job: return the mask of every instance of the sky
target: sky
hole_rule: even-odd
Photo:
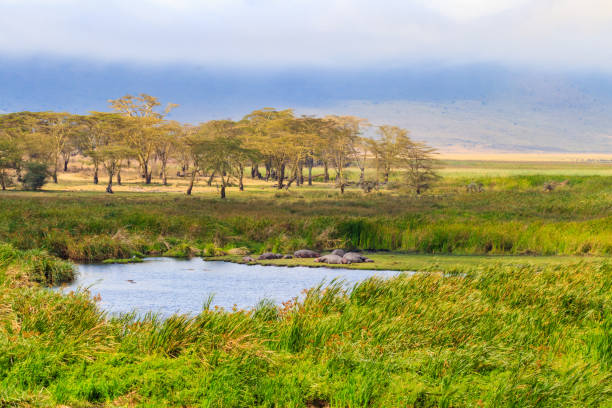
[[[80,113],[109,109],[107,100],[129,94],[147,93],[180,105],[170,118],[193,124],[215,118],[238,118],[260,107],[295,108],[297,114],[355,114],[369,119],[372,123],[397,125],[409,129],[417,139],[429,141],[437,147],[456,146],[460,149],[486,148],[547,149],[582,151],[612,151],[612,0],[0,0],[0,112],[53,110]]]
[[[606,0],[187,0],[0,0],[0,58],[48,57],[57,58],[75,58],[104,63],[158,64],[186,64],[213,67],[233,67],[289,69],[308,66],[342,69],[373,66],[398,67],[427,62],[439,64],[494,63],[543,69],[584,70],[612,73],[612,1]]]

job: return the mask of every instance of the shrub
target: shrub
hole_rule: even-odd
[[[46,164],[38,162],[28,162],[25,167],[26,167],[26,173],[23,178],[22,182],[24,190],[37,190],[41,189],[46,182],[46,180],[49,174]]]

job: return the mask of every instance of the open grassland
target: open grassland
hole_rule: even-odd
[[[612,265],[607,261],[587,259],[562,265],[509,265],[495,264],[458,268],[450,275],[425,273],[383,281],[371,279],[346,292],[338,286],[310,289],[303,301],[287,303],[281,309],[264,302],[251,311],[227,311],[204,308],[197,317],[175,316],[163,321],[153,316],[108,318],[86,292],[61,295],[41,287],[57,281],[51,275],[67,273],[69,265],[42,252],[27,254],[6,245],[0,247],[0,405],[36,407],[54,406],[241,407],[252,406],[275,407],[612,407]]]
[[[288,191],[274,189],[269,182],[247,180],[245,191],[241,192],[235,187],[229,188],[227,200],[218,199],[216,187],[196,186],[193,197],[183,194],[183,180],[171,180],[171,186],[146,185],[126,175],[124,185],[116,188],[116,195],[109,195],[93,190],[84,172],[60,176],[60,185],[49,184],[45,191],[34,193],[14,190],[0,193],[0,241],[9,242],[22,249],[42,248],[60,257],[81,261],[96,261],[142,254],[188,255],[201,253],[208,248],[207,254],[215,254],[214,248],[248,247],[254,252],[265,251],[288,252],[305,247],[322,250],[340,247],[377,251],[396,251],[425,254],[489,255],[575,255],[609,256],[612,252],[612,179],[609,165],[557,163],[448,162],[441,171],[443,177],[433,190],[419,197],[401,189],[401,174],[393,174],[388,188],[366,194],[353,186],[343,195],[330,183],[319,181],[322,169],[316,169],[314,186],[293,187]],[[541,187],[548,181],[566,181],[570,184],[545,193]],[[468,193],[464,188],[470,182],[483,183],[484,193]],[[359,173],[351,168],[351,177],[356,179]]]

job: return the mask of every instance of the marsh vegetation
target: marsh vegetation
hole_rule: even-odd
[[[368,280],[347,291],[338,285],[310,289],[302,301],[285,303],[281,308],[264,303],[251,310],[228,311],[206,307],[195,317],[175,315],[163,320],[153,315],[108,318],[86,291],[63,295],[40,288],[55,281],[26,259],[32,256],[5,245],[0,266],[0,340],[0,400],[4,406],[253,406],[518,406],[609,406],[612,397],[611,376],[612,353],[610,331],[612,271],[609,261],[584,261],[553,266],[495,265],[456,268],[451,276],[431,273],[385,280]],[[35,265],[45,264],[50,271],[64,270],[62,262],[40,252]]]

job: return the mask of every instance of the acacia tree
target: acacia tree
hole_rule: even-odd
[[[327,119],[333,124],[328,129],[327,133],[328,153],[330,156],[336,172],[336,186],[340,188],[342,195],[348,182],[344,170],[354,158],[356,154],[356,145],[359,135],[359,124],[361,119],[350,116],[328,116]]]
[[[300,143],[303,150],[300,165],[305,164],[308,169],[308,185],[312,187],[312,171],[316,158],[320,156],[324,146],[324,142],[323,135],[326,127],[330,126],[330,123],[320,118],[309,116],[301,116],[303,117],[297,120],[297,131],[301,138]],[[300,185],[303,181],[303,177],[300,170]]]
[[[109,101],[113,109],[129,118],[126,135],[126,140],[128,144],[133,150],[139,162],[146,184],[150,184],[152,177],[151,161],[155,153],[156,141],[158,134],[157,128],[161,125],[164,117],[174,108],[179,105],[169,103],[161,113],[157,110],[161,104],[157,98],[146,94],[141,94],[138,96],[127,95],[121,98]]]
[[[207,146],[204,142],[208,136],[206,132],[202,129],[204,125],[197,127],[190,127],[186,128],[180,142],[181,148],[190,164],[189,168],[190,172],[190,181],[186,193],[186,194],[191,196],[197,175],[205,168],[206,158],[206,150]]]
[[[108,183],[106,189],[107,193],[113,194],[113,179],[116,175],[118,179],[118,184],[120,184],[119,177],[120,172],[127,158],[133,154],[133,150],[126,144],[125,140],[126,124],[127,118],[114,114],[99,115],[97,119],[98,123],[96,126],[100,134],[99,144],[94,152],[90,153],[96,158],[97,162],[102,164],[108,176]]]
[[[68,136],[60,152],[63,165],[63,172],[67,172],[70,159],[79,153],[80,143],[87,129],[85,120],[82,116],[76,115],[72,115],[70,123],[68,127]]]
[[[249,127],[242,121],[237,123],[233,123],[229,135],[232,137],[237,139],[238,143],[237,147],[233,152],[232,157],[234,158],[237,169],[237,175],[240,191],[244,191],[244,174],[246,166],[250,164],[256,166],[257,161],[260,157],[259,152],[252,147],[251,138],[251,133]],[[251,176],[253,177],[259,173],[257,168],[254,175],[252,170]]]
[[[24,140],[28,133],[31,132],[31,115],[28,113],[15,113],[0,115],[0,185],[2,190],[6,190],[11,178],[10,173],[12,169],[19,176],[25,152],[25,145]]]
[[[0,131],[0,186],[2,190],[6,190],[8,183],[9,185],[10,177],[8,171],[12,169],[16,169],[18,168],[22,158],[23,152],[18,141],[11,137],[8,132]]]
[[[380,171],[382,171],[384,183],[388,183],[390,174],[393,167],[399,164],[400,154],[411,146],[412,142],[408,136],[408,131],[396,126],[389,126],[385,125],[378,128],[379,139],[376,140],[372,139],[368,140],[369,147],[375,158],[377,171],[377,182],[378,184]]]
[[[413,142],[403,146],[398,155],[401,165],[406,168],[406,175],[407,185],[418,195],[430,188],[433,182],[440,178],[435,170],[437,164],[433,156],[437,151],[423,143],[417,142]]]
[[[175,121],[171,121],[164,124],[156,129],[157,135],[155,142],[155,151],[157,160],[159,160],[161,166],[160,177],[161,175],[163,185],[167,185],[167,168],[168,162],[177,148],[178,141],[183,131],[183,128],[181,124]]]
[[[230,183],[231,178],[236,174],[241,160],[247,153],[241,146],[239,138],[222,136],[218,135],[211,139],[204,141],[203,147],[206,152],[207,162],[208,169],[218,174],[221,181],[220,192],[220,198],[226,199],[226,188]]]
[[[252,143],[249,143],[251,149],[255,149],[261,153],[266,163],[266,181],[273,175],[277,182],[277,188],[281,190],[284,186],[284,182],[286,173],[286,168],[290,161],[295,143],[295,135],[291,131],[291,124],[294,119],[293,110],[288,110],[278,111],[272,108],[264,108],[245,116],[244,120],[249,121],[253,136]]]
[[[242,178],[244,174],[244,164],[253,158],[253,151],[244,147],[240,134],[240,130],[235,123],[229,120],[215,120],[203,124],[195,131],[185,137],[184,145],[190,153],[191,159],[191,180],[186,194],[191,195],[196,175],[201,171],[206,170],[217,176],[221,183],[219,189],[221,198],[226,198],[226,189],[229,185],[232,177]]]
[[[54,183],[58,183],[58,177],[59,163],[62,152],[68,143],[74,125],[72,115],[66,113],[42,112],[36,114],[37,128],[45,142],[47,146],[47,160],[51,167],[51,175]]]
[[[125,161],[132,153],[131,149],[123,143],[118,143],[116,144],[111,144],[101,147],[96,153],[99,157],[102,164],[108,176],[108,183],[106,188],[106,192],[111,194],[115,193],[112,188],[114,176],[119,175]]]
[[[121,117],[118,113],[91,112],[90,115],[83,117],[83,129],[78,138],[77,144],[80,151],[91,160],[93,167],[93,183],[98,185],[99,179],[99,172],[101,164],[101,155],[97,153],[99,150],[110,143],[112,139],[109,135],[109,129],[111,129],[111,123],[121,121]]]
[[[292,115],[291,111],[278,111],[273,108],[266,107],[262,109],[254,111],[244,117],[241,122],[248,133],[244,139],[248,146],[253,149],[257,149],[262,155],[265,162],[266,171],[265,180],[268,181],[271,175],[271,167],[272,155],[271,148],[268,143],[270,127],[270,123],[281,118],[287,114]],[[259,173],[258,164],[254,162],[251,169],[251,178],[261,178],[261,174]]]
[[[365,181],[365,170],[370,149],[370,145],[367,138],[363,137],[359,137],[356,142],[355,154],[354,159],[356,164],[360,171],[359,185],[363,185]]]

